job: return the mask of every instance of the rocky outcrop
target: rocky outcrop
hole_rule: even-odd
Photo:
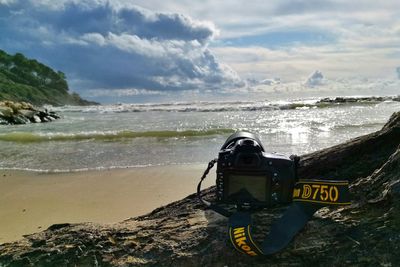
[[[41,109],[35,108],[32,104],[24,102],[2,101],[0,104],[0,124],[18,124],[33,123],[48,122],[61,118],[54,112],[49,111],[46,109]]]
[[[367,105],[371,104],[372,105],[380,103],[387,101],[394,102],[400,102],[400,95],[398,96],[385,96],[379,97],[381,96],[359,97],[343,97],[327,98],[323,98],[312,104],[299,102],[281,105],[278,106],[279,109],[284,110],[288,109],[317,108],[323,108],[330,107],[338,105]]]
[[[194,194],[186,198],[155,210],[149,214],[114,224],[103,225],[90,223],[53,225],[43,232],[30,235],[17,242],[0,245],[0,265],[7,266],[396,266],[400,260],[400,112],[394,114],[382,130],[321,151],[302,156],[299,169],[299,177],[351,180],[352,206],[321,209],[286,249],[272,256],[253,258],[239,253],[232,247],[227,238],[227,219],[209,210],[205,210]],[[280,216],[286,207],[276,207],[258,212],[252,216],[255,222],[255,240],[261,241],[272,222]],[[216,188],[212,187],[204,191],[206,198],[213,200]],[[192,174],[196,177],[202,174]]]
[[[400,102],[400,96],[381,96],[383,97],[377,96],[373,96],[369,97],[344,97],[328,98],[324,98],[317,102],[317,104],[321,104],[326,103],[335,104],[356,103],[378,103],[386,101],[395,101]]]

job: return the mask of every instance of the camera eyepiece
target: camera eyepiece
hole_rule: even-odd
[[[256,144],[256,142],[252,139],[245,139],[241,140],[241,145],[251,146],[255,146]]]
[[[233,145],[239,140],[244,139],[255,141],[260,147],[262,151],[265,151],[264,147],[262,145],[260,140],[257,135],[254,134],[249,132],[243,131],[237,131],[237,132],[228,137],[227,139],[221,148],[221,150],[225,150],[223,149],[229,148]]]

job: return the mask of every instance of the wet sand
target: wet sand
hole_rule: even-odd
[[[60,223],[68,223],[89,222],[108,223],[115,222],[147,213],[158,207],[183,198],[195,192],[197,184],[206,164],[201,165],[189,165],[161,166],[93,171],[89,171],[62,173],[46,173],[23,171],[14,171],[4,170],[0,171],[0,244],[20,239],[23,235],[41,231],[53,224]],[[204,183],[204,188],[213,185],[215,181],[215,174],[211,173]]]

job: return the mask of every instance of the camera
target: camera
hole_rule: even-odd
[[[294,185],[296,181],[296,172],[297,156],[291,156],[289,157],[274,153],[267,153],[261,143],[260,139],[255,134],[248,132],[240,131],[230,135],[220,150],[217,162],[217,177],[216,181],[217,189],[217,202],[228,204],[234,204],[242,208],[249,209],[270,206],[276,203],[287,203],[291,202]]]
[[[289,157],[279,154],[266,152],[260,140],[254,133],[240,131],[230,135],[219,151],[218,158],[210,161],[197,186],[197,195],[200,201],[208,208],[219,214],[228,218],[228,235],[231,242],[237,250],[251,256],[274,254],[286,247],[317,210],[325,206],[350,205],[348,182],[344,180],[312,179],[297,179],[297,173],[298,165],[300,158],[294,155]],[[284,204],[292,202],[281,217],[271,225],[270,231],[261,245],[254,242],[251,232],[252,224],[251,213],[275,204]],[[216,196],[217,201],[211,202],[203,198],[200,185],[217,162]]]

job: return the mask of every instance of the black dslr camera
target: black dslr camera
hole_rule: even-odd
[[[241,208],[251,209],[261,207],[269,206],[275,203],[289,203],[292,199],[293,188],[296,181],[296,167],[297,157],[293,156],[289,157],[273,153],[266,153],[258,137],[252,133],[240,131],[230,136],[221,148],[217,162],[217,202],[229,204],[234,204]]]
[[[322,207],[327,206],[350,205],[348,182],[344,180],[312,179],[297,179],[297,172],[299,157],[295,156],[288,157],[273,153],[266,152],[257,136],[251,133],[240,131],[231,135],[221,148],[218,158],[210,161],[207,168],[204,172],[197,187],[197,195],[200,201],[208,208],[228,218],[229,239],[237,250],[251,256],[264,255],[270,255],[280,251],[288,245],[293,238],[305,225],[312,217],[315,212]],[[274,204],[282,204],[292,202],[283,215],[272,224],[269,233],[261,244],[257,244],[252,237],[252,222],[251,213]],[[217,163],[216,195],[217,202],[211,202],[203,198],[201,191],[201,184],[215,164]]]

